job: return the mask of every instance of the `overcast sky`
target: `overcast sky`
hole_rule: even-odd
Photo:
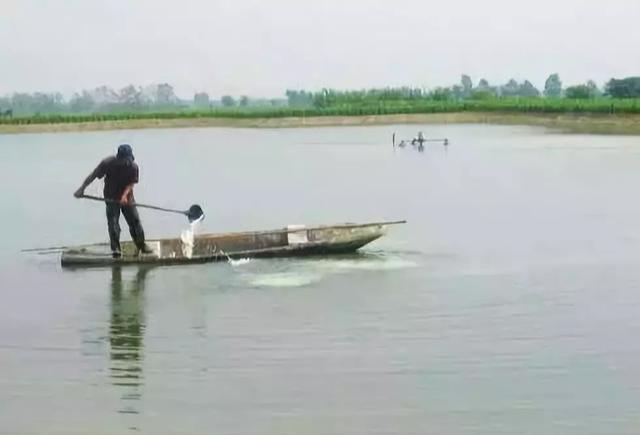
[[[558,72],[566,85],[593,79],[600,84],[613,76],[640,75],[640,0],[476,0],[58,0],[0,0],[0,95],[16,91],[62,91],[66,96],[77,90],[104,85],[119,88],[131,83],[142,85],[163,82],[173,84],[181,97],[191,97],[196,90],[208,91],[214,98],[222,94],[262,96],[281,96],[286,88],[319,89],[323,87],[348,88],[406,85],[432,87],[456,83],[463,72],[471,75],[475,82],[484,76],[492,83],[503,83],[512,77],[542,86],[549,73]]]

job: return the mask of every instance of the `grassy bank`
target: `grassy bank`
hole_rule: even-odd
[[[336,116],[360,116],[406,114],[421,114],[469,112],[523,114],[640,114],[640,99],[611,99],[605,98],[581,100],[541,98],[494,98],[485,100],[451,100],[447,101],[423,100],[405,100],[355,103],[336,105],[329,107],[293,108],[284,107],[237,108],[217,108],[209,110],[184,110],[172,112],[147,112],[68,114],[54,114],[0,118],[0,125],[20,125],[43,124],[76,123],[161,119],[190,119],[213,118],[242,119]]]
[[[0,118],[0,132],[74,131],[132,128],[193,127],[202,126],[272,127],[282,127],[403,123],[483,123],[541,125],[571,131],[600,133],[640,134],[640,128],[637,124],[640,116],[640,100],[632,99],[619,100],[603,98],[587,100],[553,99],[546,98],[503,98],[475,101],[400,100],[374,103],[343,104],[330,107],[297,108],[221,108],[210,110],[186,110],[174,112],[147,112],[72,114],[55,114],[8,118]]]
[[[561,132],[572,133],[640,135],[640,114],[618,114],[614,115],[592,114],[549,114],[527,113],[477,112],[459,112],[453,113],[407,114],[352,116],[249,117],[241,118],[221,117],[142,119],[112,120],[79,122],[16,124],[0,124],[0,133],[70,132],[127,129],[209,127],[277,128],[380,125],[407,124],[475,124],[524,125],[546,127]]]

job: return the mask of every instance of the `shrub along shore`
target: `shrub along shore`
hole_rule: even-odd
[[[218,126],[241,127],[264,127],[269,128],[286,127],[420,123],[473,123],[512,124],[545,126],[567,132],[610,134],[640,134],[640,99],[616,99],[606,98],[584,99],[520,98],[497,98],[485,100],[444,101],[427,100],[383,101],[376,104],[344,104],[328,107],[294,108],[288,107],[226,108],[216,108],[209,110],[188,110],[160,112],[103,113],[38,115],[25,117],[0,117],[0,133],[74,131],[140,128],[162,128]]]

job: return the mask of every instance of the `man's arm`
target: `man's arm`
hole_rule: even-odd
[[[102,161],[96,168],[96,169],[89,174],[82,184],[74,193],[74,197],[79,198],[81,198],[84,194],[85,189],[97,178],[99,178],[99,172],[101,168],[102,164]]]

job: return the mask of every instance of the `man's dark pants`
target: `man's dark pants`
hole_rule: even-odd
[[[138,249],[143,249],[145,245],[145,236],[136,207],[134,206],[121,205],[116,203],[106,203],[106,213],[108,224],[108,229],[110,240],[111,250],[120,252],[120,233],[121,231],[119,223],[120,213],[122,213],[129,227],[130,233],[133,240]]]

